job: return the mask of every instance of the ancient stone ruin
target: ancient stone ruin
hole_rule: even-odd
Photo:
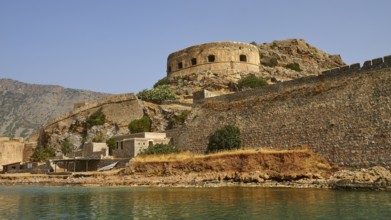
[[[194,46],[172,53],[167,57],[167,77],[170,79],[176,77],[181,77],[202,71],[211,71],[218,74],[219,73],[254,72],[258,72],[260,61],[258,48],[254,45],[240,42],[213,42]]]

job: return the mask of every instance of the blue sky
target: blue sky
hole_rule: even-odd
[[[193,1],[177,0],[145,0],[141,1],[123,0],[0,0],[0,78],[9,78],[29,83],[59,85],[70,88],[84,89],[110,93],[122,93],[137,92],[145,88],[150,88],[159,79],[165,76],[167,55],[172,52],[200,43],[216,41],[268,42],[293,38],[301,38],[318,48],[332,54],[340,54],[345,62],[349,64],[391,54],[391,1],[329,0],[263,1],[257,0],[202,0]]]

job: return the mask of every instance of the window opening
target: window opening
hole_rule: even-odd
[[[247,62],[247,56],[245,55],[240,55],[240,61],[243,62]]]
[[[215,62],[215,55],[209,55],[208,58],[208,62]]]
[[[198,64],[197,63],[197,59],[196,58],[192,58],[191,60],[191,64],[194,65]]]

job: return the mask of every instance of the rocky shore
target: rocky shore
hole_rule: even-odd
[[[125,169],[120,169],[104,172],[89,172],[51,175],[45,174],[0,174],[0,185],[37,185],[60,186],[70,186],[74,185],[81,186],[141,186],[164,187],[212,187],[235,186],[270,187],[305,188],[318,188],[364,190],[391,190],[391,172],[383,167],[373,167],[368,169],[350,170],[340,170],[325,178],[318,176],[312,178],[292,179],[281,180],[265,179],[262,180],[246,174],[232,173],[232,178],[227,177],[223,180],[221,174],[215,173],[191,173],[184,175],[154,176],[147,176],[138,174],[132,175],[125,174]]]
[[[31,174],[0,174],[0,185],[18,185],[22,184],[49,185],[56,185],[105,186],[141,186],[174,187],[205,187],[238,186],[277,187],[304,188],[356,189],[391,190],[391,170],[378,166],[366,169],[347,170],[331,166],[325,159],[318,156],[308,148],[299,150],[279,151],[271,151],[245,150],[207,155],[181,154],[151,156],[134,158],[128,167],[102,172]]]

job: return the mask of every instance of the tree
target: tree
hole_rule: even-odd
[[[207,148],[207,153],[215,152],[225,150],[239,149],[241,145],[240,133],[240,129],[237,127],[233,125],[227,125],[222,128],[217,130],[211,135],[209,136],[209,140]]]
[[[129,123],[128,128],[131,134],[132,133],[149,132],[151,129],[151,123],[150,119],[146,116],[144,116],[140,119],[136,119]]]
[[[87,127],[88,128],[90,128],[96,125],[103,125],[105,122],[105,117],[106,117],[102,110],[102,108],[99,108],[99,109],[88,117],[86,121]]]
[[[61,144],[61,150],[64,156],[65,155],[69,153],[72,152],[73,148],[73,147],[69,139],[70,138],[66,138],[66,140],[65,138]]]
[[[254,75],[249,75],[245,77],[238,81],[238,85],[239,89],[248,88],[255,88],[262,87],[268,85],[267,81],[264,79],[260,77],[258,77]]]
[[[150,155],[155,154],[153,155],[160,154],[168,154],[179,153],[180,151],[180,150],[173,146],[168,144],[157,144],[155,145],[149,146],[149,147],[142,151],[139,155]]]
[[[54,152],[52,148],[46,148],[41,146],[37,146],[34,150],[32,157],[31,155],[31,160],[34,162],[41,162],[45,161],[50,158],[55,156]]]
[[[115,148],[116,150],[116,143],[115,139],[111,137],[112,138],[109,138],[106,142],[107,145],[109,149],[109,155],[112,155],[112,152]]]

